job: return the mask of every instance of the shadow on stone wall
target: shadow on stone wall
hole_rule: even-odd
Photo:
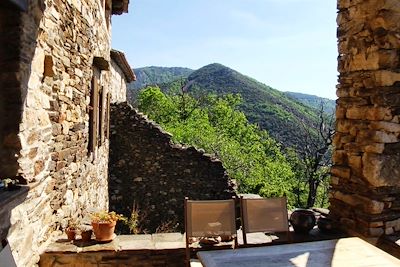
[[[26,12],[11,4],[7,1],[3,1],[0,5],[0,69],[2,70],[0,76],[0,177],[10,177],[17,176],[19,165],[17,161],[21,148],[21,143],[18,136],[20,125],[22,119],[23,107],[27,92],[32,60],[34,55],[38,33],[39,23],[43,15],[44,4],[43,0],[37,0],[33,5],[30,1],[26,1],[27,8]],[[31,16],[28,21],[26,16]]]
[[[150,232],[170,230],[183,231],[184,196],[193,199],[228,199],[235,194],[230,180],[226,173],[221,161],[193,147],[185,147],[171,142],[171,135],[162,130],[159,126],[135,110],[125,102],[111,106],[110,152],[109,171],[109,189],[110,209],[129,216],[134,205],[140,210],[140,227],[142,231]],[[127,229],[121,228],[120,230],[126,233]]]
[[[21,144],[18,134],[20,129],[25,98],[27,93],[28,83],[31,72],[31,65],[35,50],[39,27],[39,23],[43,15],[44,4],[43,0],[36,0],[33,5],[30,0],[25,2],[21,1],[22,5],[18,6],[12,4],[8,1],[2,1],[0,4],[0,112],[0,178],[13,177],[17,178],[21,184],[26,181],[18,174],[19,166],[18,159],[20,154]],[[29,190],[28,186],[24,186],[14,191],[10,191],[0,190],[0,236],[1,240],[6,239],[11,224],[10,219],[12,210],[25,201]],[[29,23],[25,20],[29,17]],[[23,10],[26,5],[27,10]]]

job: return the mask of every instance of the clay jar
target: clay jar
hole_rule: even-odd
[[[316,219],[313,211],[312,210],[304,209],[295,209],[297,210],[293,211],[290,217],[290,222],[293,227],[294,231],[297,233],[304,234],[308,234],[310,230],[314,227],[316,223]]]

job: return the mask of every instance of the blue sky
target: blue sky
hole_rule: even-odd
[[[336,14],[336,0],[130,0],[129,13],[121,16],[112,16],[113,48],[124,51],[132,68],[148,66],[175,66],[196,69],[211,63],[221,63],[281,91],[296,91],[336,99],[337,67]]]

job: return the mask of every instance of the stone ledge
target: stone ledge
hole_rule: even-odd
[[[50,244],[44,254],[41,255],[39,266],[91,266],[95,267],[100,266],[139,266],[143,267],[158,266],[184,266],[185,245],[184,236],[180,233],[168,233],[164,234],[142,235],[122,235],[118,236],[110,243],[97,244],[94,240],[85,244],[80,240],[70,242],[65,239],[61,239],[54,243]]]
[[[83,242],[79,239],[71,242],[66,239],[60,239],[53,243],[46,249],[45,253],[80,253],[100,251],[131,251],[136,250],[140,251],[147,250],[157,250],[180,249],[185,248],[185,243],[184,236],[180,233],[162,233],[164,234],[140,235],[118,235],[112,242],[106,243],[98,243],[94,240],[87,242]]]

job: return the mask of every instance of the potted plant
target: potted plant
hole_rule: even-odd
[[[72,241],[76,239],[76,235],[78,230],[77,231],[77,226],[75,222],[76,221],[70,220],[67,227],[65,230],[66,235],[67,233],[67,237],[69,241]]]
[[[15,190],[21,187],[18,185],[18,181],[17,179],[5,178],[6,179],[1,179],[0,188],[5,187],[3,188],[9,191]]]
[[[81,237],[83,242],[89,242],[91,239],[93,231],[92,230],[92,226],[85,224],[84,224],[80,226]]]
[[[100,211],[101,212],[96,212],[92,214],[92,223],[93,231],[95,235],[97,241],[104,242],[105,242],[113,240],[115,227],[118,220],[125,221],[127,219],[123,216],[114,212]]]

